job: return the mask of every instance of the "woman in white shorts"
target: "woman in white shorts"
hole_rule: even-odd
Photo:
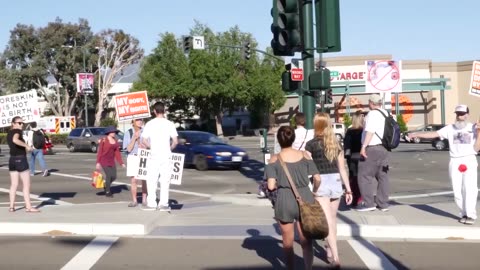
[[[321,177],[321,184],[315,195],[316,200],[320,203],[325,213],[329,227],[329,233],[326,247],[327,261],[335,267],[339,267],[340,263],[337,245],[337,222],[336,218],[340,200],[343,194],[342,181],[345,186],[346,204],[352,203],[352,194],[346,169],[343,151],[333,131],[329,115],[325,113],[317,113],[314,118],[314,139],[310,140],[306,145],[305,150],[311,154],[312,158],[318,169]]]

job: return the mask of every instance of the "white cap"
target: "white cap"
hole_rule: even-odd
[[[462,105],[457,105],[455,108],[455,114],[456,112],[469,113],[469,107],[468,109],[467,105],[464,105],[460,104]]]
[[[379,94],[371,94],[369,97],[369,101],[374,102],[372,103],[378,104],[382,103],[383,99],[382,98]]]

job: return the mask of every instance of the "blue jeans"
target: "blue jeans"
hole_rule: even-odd
[[[30,166],[30,172],[31,174],[35,174],[35,159],[38,159],[40,166],[42,170],[43,171],[47,170],[47,169],[42,149],[34,149],[31,154],[29,168]]]

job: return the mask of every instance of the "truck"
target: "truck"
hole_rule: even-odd
[[[37,127],[42,129],[48,134],[66,134],[70,133],[70,131],[76,127],[76,121],[75,116],[44,116],[39,119]]]

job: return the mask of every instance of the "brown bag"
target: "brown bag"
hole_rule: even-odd
[[[286,174],[291,187],[295,197],[298,203],[300,212],[300,223],[303,233],[307,238],[314,239],[323,239],[327,237],[329,232],[328,223],[322,207],[316,200],[312,203],[308,203],[303,201],[300,195],[285,163],[279,154],[278,157],[282,167]]]

